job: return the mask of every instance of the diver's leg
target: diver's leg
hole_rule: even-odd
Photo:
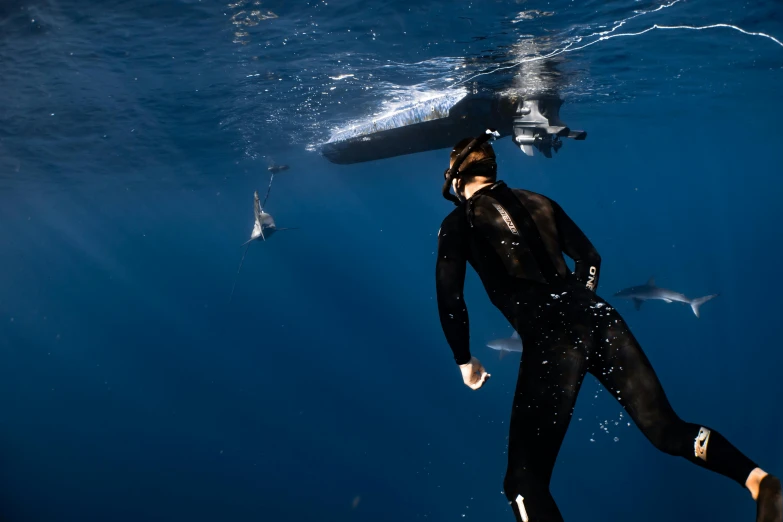
[[[586,369],[583,345],[571,339],[554,340],[543,337],[538,343],[528,336],[523,336],[524,346],[511,414],[508,449],[508,467],[504,482],[504,490],[518,522],[562,522],[563,519],[549,490],[549,486],[557,455],[568,428]]]
[[[676,415],[651,364],[637,341],[618,313],[607,313],[605,327],[598,329],[594,352],[596,356],[591,358],[589,369],[626,410],[639,428],[655,447],[668,454],[682,457],[700,466],[732,479],[754,493],[754,485],[757,493],[762,480],[767,483],[759,497],[759,517],[764,506],[772,514],[756,519],[760,521],[781,522],[781,508],[774,506],[780,504],[780,484],[773,476],[768,480],[755,463],[742,453],[718,432],[707,426],[685,422]]]

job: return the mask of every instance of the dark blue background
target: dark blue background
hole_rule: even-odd
[[[451,205],[439,196],[446,150],[354,166],[335,166],[300,145],[278,145],[274,122],[243,111],[226,66],[236,57],[219,6],[191,2],[105,7],[43,2],[12,5],[2,12],[4,108],[0,108],[0,408],[0,510],[7,521],[310,520],[512,520],[502,489],[507,425],[518,358],[498,359],[485,342],[512,333],[471,272],[466,286],[473,350],[494,377],[476,393],[464,387],[438,324],[433,279],[437,230]],[[554,160],[524,157],[507,138],[496,143],[500,177],[513,185],[543,192],[559,202],[595,243],[604,260],[600,292],[620,309],[648,354],[680,416],[691,422],[712,425],[772,473],[783,474],[780,352],[779,201],[783,189],[779,155],[781,105],[773,93],[781,78],[782,49],[773,42],[725,32],[651,33],[645,39],[605,42],[583,52],[585,70],[602,44],[609,54],[588,73],[594,86],[623,95],[571,97],[561,114],[571,125],[590,132],[586,142],[568,142]],[[551,486],[566,521],[749,520],[756,509],[748,493],[729,480],[656,452],[592,377],[585,383]],[[268,207],[279,225],[302,227],[251,246],[231,305],[228,297],[246,237],[252,226],[252,192],[268,184],[264,153],[292,167],[276,177]],[[651,278],[691,297],[720,292],[697,319],[685,305],[649,302],[637,313],[629,302],[611,300],[611,293]],[[743,20],[748,30],[781,30],[780,10]],[[122,58],[123,45],[152,54],[192,56],[167,70],[164,59]],[[682,7],[705,23],[722,21],[705,1]],[[624,72],[615,71],[611,53],[623,51]],[[618,20],[637,4],[614,2]],[[44,21],[43,30],[22,25],[29,15]],[[369,3],[365,14],[379,16],[380,5]],[[83,55],[64,59],[70,45]]]

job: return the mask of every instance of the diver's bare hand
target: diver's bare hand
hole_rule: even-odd
[[[473,390],[477,390],[482,387],[486,380],[490,378],[491,374],[487,373],[485,369],[478,359],[472,356],[469,362],[459,366],[461,371],[464,383]]]

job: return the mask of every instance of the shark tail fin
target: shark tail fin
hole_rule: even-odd
[[[718,296],[719,294],[710,295],[694,299],[690,303],[692,309],[697,318],[701,317],[699,309],[701,305],[710,300]]]

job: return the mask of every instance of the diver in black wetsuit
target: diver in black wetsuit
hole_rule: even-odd
[[[476,270],[491,300],[521,336],[524,346],[511,414],[507,471],[503,487],[518,522],[559,522],[563,520],[549,489],[553,468],[572,415],[579,390],[586,373],[592,373],[621,404],[651,443],[660,450],[729,477],[749,489],[757,504],[757,522],[782,522],[783,506],[780,481],[760,468],[711,427],[684,422],[673,410],[650,363],[620,314],[595,293],[599,281],[601,257],[586,236],[557,203],[542,195],[509,187],[496,178],[495,154],[485,136],[461,141],[453,150],[442,193],[458,207],[444,219],[438,236],[437,297],[441,324],[466,385],[478,390],[490,375],[470,352],[468,313],[462,294],[467,262]],[[571,274],[562,253],[574,259],[576,269]]]

